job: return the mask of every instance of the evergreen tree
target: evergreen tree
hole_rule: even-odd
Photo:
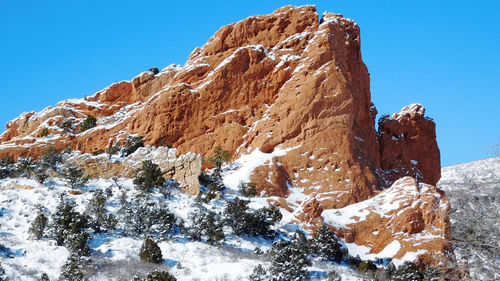
[[[35,166],[34,173],[35,177],[39,183],[43,184],[48,178],[49,176],[47,172],[47,168],[43,163],[39,161],[35,161]]]
[[[230,226],[237,235],[245,234],[255,236],[264,235],[270,235],[271,233],[270,226],[281,219],[281,214],[277,208],[273,206],[271,207],[265,207],[255,211],[250,210],[248,207],[249,201],[242,200],[237,197],[231,202],[227,202],[224,212],[226,225]]]
[[[177,280],[174,276],[169,273],[165,271],[153,271],[146,276],[146,278],[142,279],[137,277],[133,278],[133,280],[131,281],[175,281]]]
[[[73,130],[73,125],[71,120],[69,119],[64,119],[60,124],[59,126],[63,131],[64,134],[66,134],[71,131]]]
[[[34,161],[32,157],[29,156],[25,158],[23,157],[19,157],[16,164],[16,169],[20,176],[21,176],[25,177],[29,179],[34,171],[35,167],[35,165]]]
[[[121,151],[122,156],[126,157],[127,156],[135,152],[138,148],[143,147],[144,147],[144,140],[142,136],[128,136],[125,141],[123,145],[123,147]]]
[[[93,198],[88,201],[85,212],[89,219],[89,224],[92,229],[97,233],[104,231],[106,232],[115,229],[117,221],[114,215],[107,212],[106,208],[106,204],[107,198],[104,194],[102,190],[98,190],[94,192]]]
[[[342,279],[339,273],[334,270],[331,271],[326,274],[326,280],[329,281],[342,281]]]
[[[300,281],[309,279],[309,273],[306,268],[307,266],[312,265],[306,254],[301,249],[297,241],[287,242],[289,241],[280,240],[273,243],[270,253],[271,261],[271,266],[270,270],[276,280],[283,281]]]
[[[1,261],[0,264],[0,281],[6,281],[10,280],[4,275],[6,274],[5,271],[2,266]]]
[[[65,243],[67,248],[69,252],[77,256],[90,256],[90,248],[86,242],[90,239],[90,235],[84,232],[76,233],[78,232],[71,232],[66,235]]]
[[[254,281],[269,281],[270,279],[265,268],[261,265],[263,264],[260,264],[255,267],[254,268],[252,273],[249,277],[249,280]]]
[[[161,186],[165,183],[165,179],[162,175],[160,168],[154,163],[150,160],[142,161],[142,166],[137,173],[134,180],[134,184],[136,184],[140,191],[147,192],[151,192],[151,188],[152,189],[156,187]]]
[[[57,207],[56,210],[51,217],[51,222],[50,227],[52,232],[52,236],[56,241],[56,243],[60,246],[68,242],[68,239],[71,239],[70,234],[78,234],[82,233],[84,229],[88,227],[88,222],[87,218],[79,213],[75,209],[75,203],[71,201],[65,199],[61,196],[60,202]],[[84,248],[81,252],[86,252]]]
[[[248,183],[240,182],[239,186],[238,187],[241,194],[246,197],[255,197],[257,194],[256,184],[254,183]]]
[[[33,236],[36,240],[37,240],[41,239],[44,235],[45,229],[47,228],[48,220],[48,219],[45,215],[41,209],[39,209],[38,214],[34,221],[32,223],[29,229],[29,231]]]
[[[405,261],[404,263],[395,270],[390,279],[392,281],[420,281],[424,280],[424,275],[420,272],[415,264],[409,261]]]
[[[50,281],[50,280],[47,274],[45,273],[43,273],[39,279],[39,281]]]
[[[97,124],[97,120],[94,116],[90,115],[87,115],[86,119],[81,123],[80,128],[80,132],[83,132],[92,128],[94,128]]]
[[[4,179],[11,176],[15,170],[14,161],[12,158],[8,157],[4,157],[0,159],[0,179]]]
[[[66,170],[65,177],[72,189],[81,188],[85,186],[88,181],[88,177],[84,177],[83,175],[83,171],[79,168],[76,166],[70,165]]]
[[[141,194],[135,197],[130,201],[128,201],[124,198],[120,211],[120,216],[124,224],[124,228],[127,233],[131,235],[137,235],[142,236],[144,235],[155,236],[160,239],[168,239],[176,230],[177,225],[175,216],[167,210],[168,209],[163,202],[159,202],[152,200],[145,194]]]
[[[200,241],[203,239],[207,239],[208,242],[212,244],[217,244],[225,238],[222,228],[223,228],[223,223],[219,215],[214,212],[209,210],[205,208],[199,203],[197,210],[191,214],[191,226],[188,231],[190,236],[194,239]]]
[[[58,164],[62,162],[62,157],[58,150],[53,146],[48,146],[45,150],[43,155],[40,156],[39,159],[42,163],[43,164],[54,169],[56,169],[57,165]]]
[[[81,266],[77,257],[73,256],[70,256],[64,265],[63,265],[61,274],[58,279],[60,281],[82,281],[87,280],[84,276],[84,275],[81,269]]]
[[[225,189],[225,188],[222,177],[222,165],[225,163],[229,162],[231,159],[231,154],[226,150],[224,150],[220,147],[216,147],[214,151],[214,155],[207,160],[212,163],[215,167],[214,170],[211,175],[211,183],[214,187],[216,190],[221,191]]]
[[[153,263],[162,263],[163,261],[162,253],[160,248],[159,248],[158,244],[149,237],[144,240],[140,250],[139,256],[142,261]]]
[[[320,257],[325,259],[334,261],[338,263],[341,261],[345,253],[342,250],[342,248],[336,237],[335,233],[328,226],[324,225],[318,229],[312,240],[312,252]]]

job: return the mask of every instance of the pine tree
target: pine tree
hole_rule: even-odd
[[[35,165],[34,161],[32,157],[29,156],[25,158],[23,157],[19,157],[16,164],[16,169],[20,176],[23,176],[29,179],[34,171],[35,167]]]
[[[326,280],[329,281],[342,281],[342,279],[339,273],[334,270],[331,271],[326,274]]]
[[[226,150],[224,150],[220,147],[216,147],[214,151],[214,155],[207,160],[212,163],[215,167],[214,170],[211,175],[211,180],[212,184],[217,191],[221,191],[225,189],[225,188],[222,177],[222,165],[225,163],[229,162],[231,159],[231,154]]]
[[[128,136],[125,141],[123,145],[123,147],[121,151],[122,156],[127,156],[135,152],[138,148],[143,147],[144,147],[144,140],[142,136]]]
[[[151,192],[151,188],[152,189],[156,187],[161,186],[165,183],[165,179],[163,178],[162,173],[158,165],[154,163],[150,160],[142,161],[142,166],[137,173],[133,183],[137,185],[139,190],[146,192]]]
[[[97,124],[97,120],[94,116],[90,115],[87,115],[86,119],[81,123],[80,128],[80,132],[83,132],[92,128],[94,128]]]
[[[43,164],[54,169],[56,168],[58,164],[62,162],[62,157],[58,150],[53,146],[48,146],[45,150],[43,155],[40,156],[39,159],[42,163]]]
[[[208,242],[212,244],[217,244],[225,238],[222,228],[223,228],[223,224],[222,220],[218,214],[205,208],[200,204],[195,212],[191,214],[191,226],[188,230],[190,237],[201,242],[202,238],[207,239]]]
[[[64,265],[63,265],[61,274],[58,279],[60,281],[82,281],[87,280],[84,276],[83,272],[82,272],[80,264],[78,258],[73,256],[70,256]]]
[[[75,203],[72,201],[66,200],[61,196],[60,201],[57,207],[55,212],[52,214],[50,227],[52,232],[52,236],[60,247],[67,241],[69,234],[78,234],[82,233],[83,229],[88,228],[88,222],[87,218],[79,213],[75,209]]]
[[[250,210],[248,207],[249,201],[242,200],[237,197],[232,201],[227,203],[224,211],[225,219],[225,224],[231,227],[236,235],[240,235],[245,234],[255,236],[264,235],[262,236],[271,235],[270,227],[282,218],[279,209],[273,206],[269,207],[264,207],[256,211]]]
[[[10,280],[5,276],[5,271],[2,266],[1,262],[0,261],[0,281],[6,281]]]
[[[41,209],[39,209],[38,214],[34,221],[32,223],[29,229],[29,231],[33,236],[36,240],[38,240],[42,238],[47,227],[48,222],[48,218],[45,215]]]
[[[283,281],[300,281],[309,279],[309,273],[306,268],[308,266],[312,264],[305,253],[301,251],[299,244],[295,241],[290,242],[282,240],[280,240],[273,243],[270,253],[271,261],[271,266],[270,270],[276,280]]]
[[[252,273],[249,277],[249,280],[254,281],[266,281],[270,280],[270,279],[265,268],[261,265],[263,264],[260,264],[255,267],[254,268]]]
[[[76,166],[70,165],[66,170],[65,177],[72,189],[81,188],[85,186],[88,181],[88,177],[84,177],[83,175],[83,171],[79,168]]]
[[[238,187],[241,194],[246,197],[255,197],[257,194],[256,184],[254,183],[248,183],[240,182],[239,186]]]
[[[97,233],[104,231],[106,232],[115,229],[117,221],[114,215],[107,212],[106,208],[106,204],[107,198],[104,194],[102,190],[98,190],[94,192],[93,198],[88,201],[85,212],[88,217],[90,218],[89,223],[90,227]]]
[[[13,173],[15,169],[15,163],[13,159],[9,157],[4,157],[0,159],[0,179],[4,179],[11,176]]]
[[[47,274],[45,273],[43,273],[40,278],[39,281],[50,281],[50,280]]]
[[[43,163],[39,161],[35,161],[35,166],[34,173],[35,177],[39,183],[43,184],[48,178],[49,176],[47,172],[47,166],[43,164]]]
[[[139,256],[142,261],[153,263],[162,263],[163,261],[162,253],[157,243],[150,238],[149,237],[144,240],[140,250]]]
[[[334,261],[338,263],[341,261],[345,253],[343,251],[341,246],[336,237],[335,233],[328,226],[324,225],[318,229],[312,240],[312,252],[319,256],[325,259]]]
[[[395,270],[390,279],[392,281],[420,281],[424,280],[424,275],[420,272],[415,264],[409,261],[405,261],[404,263]]]

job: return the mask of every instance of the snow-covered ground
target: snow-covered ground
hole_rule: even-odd
[[[448,191],[460,189],[469,189],[475,185],[479,188],[484,189],[500,188],[500,157],[493,157],[486,159],[460,164],[444,167],[441,170],[441,178],[437,186],[445,191]]]
[[[43,207],[48,215],[54,212],[59,202],[60,195],[65,194],[66,198],[75,201],[78,211],[83,213],[87,201],[91,198],[96,190],[110,188],[114,194],[108,199],[107,210],[116,215],[119,211],[122,192],[126,193],[129,197],[137,192],[131,179],[122,178],[115,181],[111,179],[96,179],[89,181],[82,194],[74,195],[69,193],[70,189],[64,180],[59,178],[51,178],[43,186],[33,179],[19,178],[0,180],[0,243],[5,247],[0,250],[0,260],[10,280],[37,280],[42,273],[47,273],[51,280],[56,280],[61,272],[61,268],[69,256],[68,250],[62,246],[57,246],[54,240],[43,238],[37,241],[30,236],[28,230],[37,213],[37,208]],[[160,266],[148,265],[140,262],[138,255],[143,239],[136,237],[127,237],[118,229],[107,234],[95,234],[89,242],[92,264],[98,268],[89,280],[130,280],[134,274],[143,275],[145,270],[168,270],[179,280],[247,280],[254,267],[259,264],[270,265],[266,259],[252,252],[258,247],[264,251],[270,248],[273,241],[259,237],[238,236],[232,235],[229,228],[224,228],[226,239],[222,246],[213,246],[207,243],[194,241],[182,234],[175,235],[171,240],[159,242],[165,262]],[[151,196],[159,200],[165,200],[171,213],[189,222],[190,213],[195,210],[195,197],[175,190],[169,199],[163,199],[161,193],[153,192]],[[344,280],[361,280],[348,266],[322,262],[317,259],[309,269],[314,280],[321,280],[326,273],[334,269],[341,274]],[[234,167],[226,172],[228,187],[224,199],[230,200],[239,194],[237,187],[238,179],[233,176],[236,171]],[[293,217],[284,210],[283,219],[277,227],[284,233],[298,229],[295,225],[291,227],[288,220]],[[221,213],[224,207],[223,200],[213,200],[206,206],[212,210]],[[250,208],[259,208],[267,204],[266,198],[257,197],[251,199]],[[227,177],[233,178],[236,182],[231,182]]]

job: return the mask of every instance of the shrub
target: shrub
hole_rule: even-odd
[[[112,155],[117,154],[120,150],[120,146],[117,144],[113,145],[115,146],[109,146],[106,151],[107,155],[108,153],[108,158],[111,159]]]
[[[331,271],[326,274],[326,280],[329,281],[342,281],[342,279],[339,273],[334,270]]]
[[[79,168],[76,166],[72,165],[67,168],[65,173],[64,176],[71,187],[72,189],[84,187],[88,181],[88,177],[84,177],[83,175],[83,171]]]
[[[239,186],[239,190],[242,195],[248,197],[255,197],[257,194],[256,184],[254,183],[248,183],[240,182]]]
[[[371,260],[367,260],[360,263],[359,267],[356,269],[360,272],[365,272],[365,273],[370,271],[372,272],[377,270],[377,268],[375,264]]]
[[[41,138],[46,137],[49,135],[49,132],[47,128],[43,128],[40,134],[40,136]]]
[[[162,173],[158,165],[154,163],[150,160],[142,161],[142,167],[138,171],[134,180],[133,183],[137,185],[139,190],[145,192],[150,192],[154,188],[162,185],[165,183],[165,179],[163,178]]]
[[[38,182],[42,184],[47,180],[49,176],[47,172],[47,167],[40,162],[36,160],[35,164],[34,175]]]
[[[31,177],[31,173],[33,172],[35,168],[35,164],[33,159],[29,156],[25,158],[20,156],[17,160],[16,165],[16,169],[20,176],[23,176],[29,178]]]
[[[252,273],[249,277],[249,280],[254,281],[263,281],[270,280],[270,278],[268,276],[267,272],[263,266],[261,265],[263,264],[260,264],[255,267],[254,268]]]
[[[60,275],[58,280],[61,281],[82,281],[86,280],[83,273],[81,269],[81,266],[77,257],[71,256],[70,256],[64,265],[63,264],[61,275]]]
[[[50,281],[50,280],[47,274],[45,273],[44,273],[40,276],[39,281]]]
[[[157,243],[150,238],[149,237],[144,240],[140,250],[139,256],[142,261],[153,263],[162,263],[163,261],[162,253]]]
[[[318,229],[316,233],[313,237],[311,242],[312,252],[318,256],[325,259],[334,261],[338,263],[340,262],[345,253],[342,250],[342,248],[336,237],[335,233],[328,226],[324,225]]]
[[[114,215],[107,212],[106,209],[106,204],[107,198],[104,194],[102,190],[97,190],[87,204],[85,212],[89,218],[89,225],[96,233],[105,232],[115,229],[117,221]]]
[[[99,149],[99,150],[92,152],[92,155],[96,156],[102,154],[106,152],[102,149]]]
[[[420,281],[424,280],[424,275],[420,272],[415,264],[409,261],[406,261],[394,271],[390,278],[391,281]]]
[[[64,134],[69,133],[67,132],[72,131],[73,127],[72,121],[69,119],[64,119],[59,126],[63,131]]]
[[[53,146],[48,146],[45,150],[43,155],[40,156],[39,159],[42,163],[43,164],[49,167],[51,167],[55,169],[57,165],[58,164],[62,162],[62,158],[61,155],[57,149]]]
[[[155,75],[159,73],[159,71],[157,67],[152,67],[154,68],[149,68],[151,69],[147,70],[151,72]]]
[[[214,185],[215,189],[219,191],[221,191],[225,189],[225,187],[223,183],[222,174],[222,166],[223,164],[228,162],[231,158],[231,154],[226,150],[224,150],[220,147],[216,147],[214,151],[214,155],[207,160],[212,163],[215,167],[214,170],[211,175],[211,184]]]
[[[29,229],[29,231],[33,236],[36,240],[38,240],[42,238],[47,227],[48,222],[48,218],[46,217],[41,209],[39,209],[37,217],[34,220],[31,225]]]
[[[168,239],[175,232],[179,225],[176,221],[176,217],[171,213],[168,210],[162,202],[156,202],[143,195],[139,195],[129,202],[126,198],[122,198],[123,203],[120,211],[120,215],[124,224],[124,228],[127,234],[143,236],[145,234],[149,236],[155,236],[160,239]]]
[[[136,277],[131,281],[175,281],[177,280],[174,276],[169,273],[165,271],[153,271],[147,275],[145,279],[141,279],[141,278]]]
[[[270,271],[276,278],[276,280],[293,280],[300,281],[309,279],[309,273],[306,268],[307,266],[312,265],[306,254],[300,248],[297,241],[287,242],[289,241],[280,240],[273,243],[270,253],[271,263]]]
[[[350,256],[347,259],[347,263],[352,267],[356,269],[359,267],[362,261],[359,256],[354,257]]]
[[[0,261],[0,281],[6,281],[10,280],[5,276],[5,271],[2,266],[1,262]]]
[[[122,156],[127,156],[135,152],[138,148],[143,147],[144,147],[144,141],[142,136],[128,136],[125,141],[123,145],[122,152]]]
[[[225,223],[232,228],[236,235],[246,234],[255,236],[264,235],[271,235],[270,226],[280,220],[281,220],[281,214],[276,207],[265,207],[255,211],[251,211],[248,207],[249,201],[242,200],[237,197],[231,202],[227,202],[224,212],[225,218]]]
[[[87,115],[86,119],[81,123],[80,128],[80,132],[83,132],[95,127],[96,127],[97,123],[97,119],[93,116],[91,115]]]
[[[15,169],[14,160],[10,157],[2,157],[4,158],[0,159],[0,179],[3,179],[9,177],[14,173]]]
[[[200,205],[199,204],[197,210],[191,214],[191,226],[188,231],[190,236],[195,240],[201,241],[202,239],[206,239],[209,243],[213,244],[217,244],[225,238],[222,228],[223,228],[223,224],[221,219],[219,215],[214,212],[209,210]]]
[[[52,236],[56,241],[56,243],[60,246],[67,242],[69,234],[80,234],[84,229],[88,227],[88,219],[75,210],[75,204],[73,201],[65,200],[64,197],[60,197],[60,202],[57,207],[55,212],[52,214],[51,219],[50,228],[52,232]]]

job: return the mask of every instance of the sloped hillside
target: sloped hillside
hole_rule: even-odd
[[[480,280],[498,280],[500,276],[500,268],[499,263],[500,253],[500,163],[500,158],[495,157],[486,159],[442,168],[442,177],[437,186],[446,191],[451,204],[450,218],[452,227],[452,239],[459,266],[470,271],[471,277]]]

